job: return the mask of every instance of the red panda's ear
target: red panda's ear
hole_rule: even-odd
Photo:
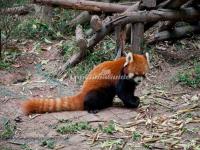
[[[133,55],[130,51],[126,56],[126,61],[124,65],[124,67],[128,65],[129,63],[133,62]]]
[[[150,66],[150,62],[149,53],[147,51],[145,54],[145,57],[149,66]]]

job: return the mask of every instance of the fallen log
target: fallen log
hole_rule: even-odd
[[[140,6],[141,1],[140,3],[140,1],[138,2],[137,3],[126,10],[125,13],[128,12],[138,11],[143,9],[144,8]],[[131,33],[131,24],[127,24],[126,26],[126,30],[127,36],[126,34],[128,41],[130,41]],[[144,31],[145,31],[150,27],[156,23],[153,24],[151,23],[148,24],[144,26]],[[164,1],[165,0],[156,0],[156,5],[158,5]]]
[[[76,36],[76,43],[78,47],[79,47],[82,52],[83,54],[84,52],[84,48],[88,47],[87,46],[87,41],[83,32],[83,29],[81,25],[78,25],[76,28],[76,32],[75,30]]]
[[[200,9],[188,8],[182,8],[178,10],[175,10],[163,9],[157,10],[145,11],[131,12],[121,15],[119,15],[119,17],[106,24],[106,27],[110,26],[114,27],[118,25],[124,25],[129,23],[146,22],[153,22],[170,20],[173,21],[192,21],[199,20],[200,18]]]
[[[34,0],[34,3],[43,5],[47,5],[55,7],[60,7],[68,9],[86,10],[87,11],[94,12],[98,12],[115,13],[121,13],[128,9],[130,6],[116,4],[112,3],[98,2],[94,1],[78,0]]]
[[[167,1],[166,5],[165,5],[161,8],[165,8],[176,9],[180,7],[184,4],[190,0],[170,0],[172,1]]]
[[[171,9],[178,9],[184,4],[189,1],[187,0],[184,0],[180,1],[170,1],[164,6],[162,7],[165,8],[169,7]],[[175,24],[176,23],[171,21],[168,21],[164,22],[160,25],[158,30],[161,31],[167,30],[168,29],[172,29],[172,28]]]
[[[90,25],[93,30],[93,31],[98,32],[102,27],[102,22],[100,18],[98,17],[100,16],[94,15],[93,15],[90,22]]]
[[[24,5],[26,6],[21,6],[9,8],[2,8],[0,11],[0,15],[25,15],[29,13],[34,10],[34,6],[32,5]]]
[[[148,10],[156,7],[156,0],[144,0],[140,1],[142,2],[140,6],[141,9],[148,9]]]
[[[200,6],[200,1],[198,0],[191,0],[189,1],[183,5],[181,6],[186,8],[187,7],[200,7],[199,4]]]
[[[78,24],[82,24],[81,25],[85,23],[85,22],[89,22],[91,18],[91,16],[88,11],[84,11],[82,12],[75,18],[70,21],[67,25],[70,27],[74,27],[78,25]]]
[[[79,24],[83,25],[85,23],[89,23],[90,19],[91,21],[91,16],[90,12],[86,11],[81,12],[78,16],[75,17],[77,18],[72,19],[68,24],[69,27],[75,27]],[[114,2],[117,0],[99,0],[99,2],[103,2],[108,3]],[[97,14],[99,13],[98,11]],[[122,5],[121,3],[120,5]]]
[[[156,4],[158,4],[156,7],[156,9],[166,8],[169,9],[174,9],[178,8],[182,5],[188,2],[190,0],[169,0],[165,1],[158,1],[160,2]],[[145,25],[145,32],[147,30],[157,23],[158,22],[150,22],[146,24]]]
[[[165,21],[166,20],[170,20],[170,19],[175,21],[179,20],[183,21],[194,20],[199,20],[200,18],[200,10],[196,10],[191,8],[185,8],[187,9],[175,10],[157,10],[145,11],[141,11],[129,13],[128,13],[127,17],[123,12],[123,15],[114,20],[104,24],[99,32],[93,35],[88,41],[88,49],[91,49],[100,41],[107,35],[112,31],[113,31],[115,26],[122,25],[124,25],[131,22],[133,23],[138,22],[148,22],[152,21],[152,22],[161,20]]]
[[[147,41],[148,44],[152,44],[156,42],[167,40],[171,40],[178,39],[186,37],[190,37],[191,36],[195,34],[193,33],[197,34],[200,33],[200,26],[182,26],[184,27],[180,27],[174,28],[174,30],[163,31],[156,34],[155,34],[153,38]]]
[[[165,30],[169,30],[173,28],[176,23],[177,22],[168,21],[164,21],[166,22],[161,22],[163,23],[159,25],[158,31],[160,32]]]
[[[100,31],[93,35],[88,41],[88,48],[90,51],[90,52],[94,51],[92,50],[95,45],[100,42],[103,38],[114,30],[113,27],[114,26],[110,26],[106,27],[105,25],[103,25]]]

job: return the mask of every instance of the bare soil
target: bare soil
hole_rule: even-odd
[[[122,106],[118,98],[116,98],[114,106],[110,108],[103,110],[96,114],[90,114],[85,111],[47,113],[39,115],[25,116],[21,111],[20,106],[21,102],[31,97],[57,97],[65,95],[72,95],[77,92],[80,86],[73,81],[66,79],[62,81],[52,77],[50,73],[54,72],[62,63],[62,58],[59,54],[59,49],[56,47],[59,42],[48,45],[44,45],[44,49],[39,53],[31,51],[33,42],[28,42],[23,45],[20,45],[23,52],[21,56],[17,58],[11,70],[0,70],[0,132],[4,132],[3,118],[9,119],[16,127],[13,137],[8,139],[0,139],[0,149],[29,149],[28,148],[41,150],[49,148],[41,146],[42,141],[52,138],[55,143],[54,149],[72,150],[83,149],[173,149],[191,149],[200,148],[200,89],[195,89],[187,87],[181,86],[173,80],[179,70],[183,70],[185,63],[171,64],[166,61],[167,53],[163,56],[159,53],[154,53],[154,62],[150,73],[147,80],[138,87],[137,92],[141,99],[141,106],[137,109],[127,109]],[[87,121],[94,127],[100,124],[105,127],[111,119],[115,121],[115,132],[111,134],[102,133],[100,130],[93,132],[85,130],[74,134],[61,134],[56,131],[56,127],[63,124],[62,120],[75,121],[73,122]],[[133,133],[139,133],[139,139],[135,140]],[[121,143],[111,143],[105,141],[116,141],[120,139]],[[22,145],[28,146],[23,148]]]

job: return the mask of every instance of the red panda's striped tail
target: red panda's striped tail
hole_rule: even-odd
[[[36,98],[28,100],[22,103],[22,108],[23,112],[27,115],[35,113],[55,112],[62,111],[66,111],[64,110],[70,111],[79,110],[83,110],[84,108],[83,98],[82,94],[78,94],[78,95],[68,97],[64,97],[60,98],[52,99]]]

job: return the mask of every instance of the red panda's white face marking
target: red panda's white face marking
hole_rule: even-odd
[[[139,84],[144,80],[144,76],[137,76],[133,78],[135,83],[138,84]]]
[[[129,78],[133,78],[134,77],[134,73],[129,73],[128,76]]]

